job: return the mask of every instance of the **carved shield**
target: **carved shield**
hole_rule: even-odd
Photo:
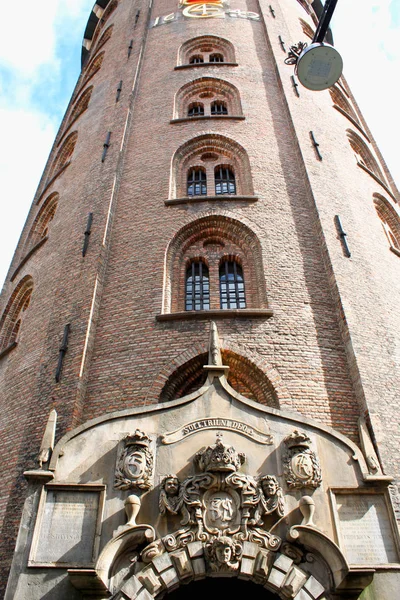
[[[213,491],[209,490],[204,495],[203,502],[205,510],[204,515],[204,523],[207,530],[211,533],[216,533],[220,532],[233,533],[239,530],[240,524],[240,499],[238,494],[233,490],[227,491]]]

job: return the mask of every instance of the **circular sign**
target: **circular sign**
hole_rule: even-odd
[[[342,74],[343,66],[343,61],[340,55],[334,47],[328,44],[320,43],[314,43],[303,50],[298,59],[295,70],[299,80],[305,88],[315,91],[321,91],[329,88],[336,83]]]

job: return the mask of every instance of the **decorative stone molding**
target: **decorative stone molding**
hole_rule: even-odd
[[[134,489],[145,491],[149,490],[152,486],[153,464],[153,453],[149,447],[151,442],[150,437],[139,429],[131,436],[127,436],[123,441],[124,447],[117,461],[114,487],[121,490]]]
[[[294,430],[292,434],[288,435],[283,441],[286,447],[283,459],[284,472],[287,484],[290,489],[300,489],[306,487],[316,488],[320,486],[322,479],[321,469],[318,457],[314,451],[310,448],[311,442],[310,438],[305,433]]]

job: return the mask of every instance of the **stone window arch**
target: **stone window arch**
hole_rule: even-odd
[[[204,107],[204,115],[209,117],[214,116],[227,115],[239,117],[243,116],[239,90],[231,83],[224,80],[212,77],[202,77],[183,85],[177,93],[175,98],[174,115],[175,119],[187,117],[189,105],[195,102],[201,103]],[[217,103],[226,106],[226,112],[213,112],[212,107]]]
[[[185,284],[185,310],[209,310],[210,304],[209,271],[207,264],[201,259],[193,259],[188,264],[186,269]]]
[[[19,331],[20,331],[25,312],[29,306],[33,289],[33,280],[31,276],[25,276],[17,285],[8,302],[0,321],[0,353],[4,352],[8,348],[16,343]]]
[[[218,36],[211,35],[207,35],[190,39],[183,43],[179,50],[178,57],[178,65],[213,64],[213,65],[236,64],[235,52],[233,44],[227,40]],[[191,62],[195,56],[200,59],[199,62]],[[214,55],[218,55],[218,60],[214,60]]]
[[[356,112],[349,101],[342,92],[337,86],[332,86],[329,90],[330,95],[333,102],[334,107],[347,117],[354,121],[360,127],[360,122],[358,116]]]
[[[98,21],[93,37],[91,41],[91,46],[93,47],[107,21],[113,12],[117,9],[118,5],[118,0],[112,0],[105,9]]]
[[[49,182],[59,175],[70,163],[71,159],[78,137],[78,133],[75,131],[70,134],[65,140],[57,154],[49,171],[47,179],[47,182]]]
[[[400,218],[397,212],[384,197],[378,194],[374,194],[374,205],[386,236],[391,250],[395,253],[400,256]]]
[[[200,260],[207,265],[209,272],[209,278],[210,310],[221,310],[220,295],[220,265],[225,260],[234,261],[240,266],[246,282],[246,308],[267,308],[266,291],[261,246],[258,238],[250,228],[239,221],[225,216],[213,214],[196,220],[183,227],[174,237],[169,244],[166,255],[166,269],[163,313],[180,312],[185,311],[186,275],[188,266],[191,262]]]
[[[382,182],[386,182],[385,181],[383,174],[376,160],[373,156],[367,145],[361,138],[361,137],[351,130],[347,130],[347,134],[350,145],[354,152],[358,163],[360,165],[376,177]]]
[[[75,122],[88,108],[91,97],[93,90],[93,86],[89,86],[81,95],[73,108],[69,117],[66,124],[64,133],[58,145],[60,145],[62,140],[66,133]]]
[[[248,156],[244,148],[232,139],[216,134],[205,134],[192,139],[184,144],[176,151],[172,161],[172,167],[170,191],[170,198],[179,198],[187,195],[187,172],[194,167],[205,169],[208,182],[214,180],[215,167],[221,165],[232,170],[235,175],[235,191],[238,196],[253,195],[254,193]],[[207,196],[215,197],[215,189],[207,188]],[[224,197],[221,193],[217,198]]]
[[[48,234],[49,225],[55,215],[57,209],[59,198],[59,194],[55,192],[48,196],[39,211],[33,223],[28,235],[24,248],[24,254],[26,254],[40,242],[46,238]]]

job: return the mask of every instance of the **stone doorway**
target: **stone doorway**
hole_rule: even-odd
[[[262,586],[249,581],[245,581],[234,577],[210,577],[186,585],[182,585],[177,589],[163,596],[169,600],[187,600],[190,598],[203,598],[209,600],[221,600],[226,597],[232,600],[251,598],[251,600],[278,600],[278,596],[268,591]]]

